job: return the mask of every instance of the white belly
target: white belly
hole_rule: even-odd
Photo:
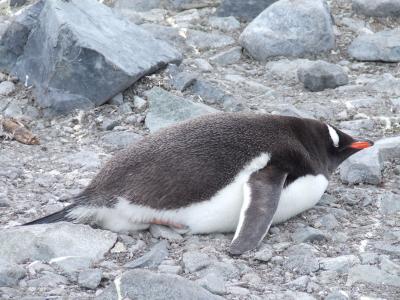
[[[132,204],[122,198],[114,208],[104,208],[90,209],[81,207],[73,211],[70,215],[84,221],[85,217],[96,217],[96,223],[102,227],[118,232],[145,229],[150,221],[154,219],[159,219],[189,226],[191,233],[232,232],[236,230],[243,201],[243,187],[250,175],[246,173],[242,173],[230,184],[209,200],[183,208],[174,210],[157,210]],[[322,175],[308,175],[298,179],[283,189],[276,213],[273,219],[273,224],[282,222],[314,206],[320,199],[327,187],[329,181]]]

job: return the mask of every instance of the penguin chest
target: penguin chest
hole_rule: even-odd
[[[328,185],[328,180],[324,175],[321,174],[317,175],[308,175],[300,177],[284,188],[282,191],[278,207],[273,219],[273,224],[280,223],[315,206],[322,196]]]

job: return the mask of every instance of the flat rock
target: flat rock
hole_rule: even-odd
[[[30,287],[37,287],[35,288],[42,287],[54,287],[52,288],[58,287],[61,285],[67,285],[68,283],[68,279],[64,276],[60,275],[50,272],[45,271],[41,277],[34,279],[29,280],[25,283]]]
[[[97,300],[122,299],[134,299],[138,300],[157,299],[169,299],[174,300],[191,299],[195,300],[212,299],[223,299],[220,297],[212,294],[198,285],[190,281],[179,276],[166,274],[159,274],[144,270],[133,270],[124,273],[113,282],[115,283],[105,289],[103,293],[96,298]]]
[[[145,124],[152,133],[162,128],[199,116],[218,112],[218,110],[201,103],[195,103],[178,96],[176,96],[158,87],[155,87],[145,93],[149,103],[149,110],[145,120]]]
[[[0,287],[9,286],[9,287],[16,286],[20,280],[26,276],[26,272],[24,268],[12,262],[10,262],[1,258],[0,261]]]
[[[0,83],[0,95],[7,96],[14,92],[15,91],[15,87],[14,83],[13,83],[9,81],[4,81]]]
[[[396,17],[400,16],[400,2],[397,0],[352,0],[352,8],[357,14],[361,14],[366,16],[377,17]]]
[[[349,298],[349,297],[348,293],[342,290],[337,290],[328,294],[324,300],[348,300]]]
[[[154,245],[150,250],[150,251],[146,253],[142,256],[132,261],[125,264],[124,267],[127,268],[151,267],[156,267],[167,257],[169,253],[168,248],[169,244],[166,240],[162,240]]]
[[[115,15],[111,9],[95,0],[75,0],[67,1],[51,0],[45,2],[37,24],[29,37],[23,52],[12,71],[26,84],[35,86],[35,91],[39,104],[43,107],[50,107],[54,112],[65,113],[72,109],[85,107],[85,105],[101,105],[142,77],[155,71],[170,62],[180,62],[181,54],[167,43],[156,39],[150,34],[141,28],[126,20]],[[55,48],[53,44],[60,45]]]
[[[326,234],[320,230],[310,227],[303,227],[305,228],[300,228],[294,232],[292,237],[294,242],[299,243],[317,241],[321,240],[326,239]]]
[[[381,270],[374,266],[364,265],[359,265],[350,269],[346,285],[351,286],[355,283],[359,282],[361,283],[377,285],[385,285],[395,287],[400,287],[400,276],[393,275]]]
[[[62,222],[53,224],[39,225],[35,225],[4,229],[0,233],[0,256],[8,261],[21,262],[28,260],[38,260],[49,261],[54,258],[65,256],[79,256],[85,253],[85,256],[95,260],[102,258],[107,251],[115,244],[117,238],[116,234],[108,231],[98,230],[92,228],[86,225],[81,225]]]
[[[322,52],[332,49],[335,45],[335,40],[332,25],[332,19],[327,5],[324,0],[299,0],[294,6],[291,0],[281,0],[271,5],[266,9],[246,27],[240,37],[240,43],[248,52],[252,57],[258,60],[264,61],[271,57],[280,56],[292,56],[297,57],[312,53],[316,54]]]
[[[348,51],[351,57],[360,61],[373,61],[396,62],[400,62],[400,29],[395,29],[389,30],[382,31],[372,34],[365,34],[358,37],[349,45]],[[399,5],[399,16],[400,14],[400,3]]]
[[[262,299],[271,300],[316,300],[316,298],[309,294],[303,292],[289,291],[285,291],[287,292],[282,292],[274,293],[270,295],[266,295],[266,297]]]
[[[269,6],[278,0],[262,0],[258,1],[248,0],[223,0],[217,10],[217,15],[225,17],[233,16],[241,19],[245,21],[251,21],[256,17]]]
[[[266,66],[267,70],[274,76],[288,81],[297,81],[298,79],[298,70],[303,67],[304,67],[308,65],[313,62],[307,59],[295,59],[291,60],[287,59],[280,59],[282,60],[272,61],[267,63]]]
[[[201,97],[205,103],[210,104],[216,104],[223,107],[225,111],[237,111],[241,110],[242,106],[240,102],[233,96],[227,93],[223,90],[217,86],[207,81],[203,80],[197,80],[191,87],[191,91],[195,94]]]
[[[208,19],[208,21],[209,25],[213,28],[226,32],[229,32],[240,29],[240,23],[236,18],[232,16],[224,17],[217,17],[213,16]]]
[[[204,288],[212,293],[217,295],[221,295],[226,294],[226,291],[225,282],[222,276],[220,276],[214,273],[209,273],[198,280],[195,282]]]
[[[191,251],[189,252],[185,252],[183,255],[182,259],[185,269],[185,271],[192,273],[197,271],[210,265],[211,261],[210,257],[207,254],[196,251]]]
[[[62,270],[62,272],[67,274],[70,275],[74,275],[75,272],[82,270],[89,269],[89,268],[92,263],[92,259],[88,257],[76,256],[64,256],[62,257],[54,258],[49,261],[50,265],[57,268]]]
[[[332,89],[337,87],[348,83],[348,78],[347,74],[341,66],[325,62],[326,61],[317,61],[308,65],[300,67],[298,71],[298,76],[299,80],[303,83],[304,87],[309,90],[314,92],[323,90],[328,88]]]
[[[105,143],[111,146],[116,149],[120,149],[125,148],[134,143],[140,140],[143,137],[138,134],[134,132],[128,131],[114,131],[106,133],[102,136],[101,140]]]
[[[254,258],[257,260],[265,262],[267,262],[271,259],[273,255],[273,252],[270,246],[265,245],[258,251],[254,254]]]
[[[222,65],[223,66],[231,64],[236,63],[240,60],[241,56],[241,47],[235,47],[219,53],[211,57],[210,58],[210,62],[214,64]]]
[[[153,224],[150,227],[150,232],[154,238],[161,238],[159,237],[166,239],[170,241],[179,241],[183,240],[183,237],[178,233],[174,231],[170,228],[165,226]]]
[[[343,255],[345,256],[341,256],[330,258],[321,258],[319,261],[320,265],[320,269],[328,271],[334,271],[338,273],[347,273],[349,269],[355,265],[360,263],[360,260],[354,255]]]
[[[395,276],[400,276],[400,265],[395,263],[386,256],[384,255],[383,254],[380,258],[380,269],[390,274],[397,275]]]
[[[100,283],[102,278],[102,271],[98,269],[93,269],[89,270],[85,270],[80,272],[78,276],[78,285],[85,288],[92,289],[96,289]]]

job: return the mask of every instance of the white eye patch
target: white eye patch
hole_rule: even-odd
[[[339,136],[336,131],[335,129],[328,125],[327,125],[329,132],[329,134],[333,143],[334,147],[339,147]]]

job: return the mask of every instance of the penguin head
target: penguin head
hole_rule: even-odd
[[[328,152],[331,162],[333,170],[338,166],[345,160],[352,155],[366,148],[373,146],[373,142],[367,139],[360,139],[352,137],[333,126],[326,123],[326,133],[328,137]]]

